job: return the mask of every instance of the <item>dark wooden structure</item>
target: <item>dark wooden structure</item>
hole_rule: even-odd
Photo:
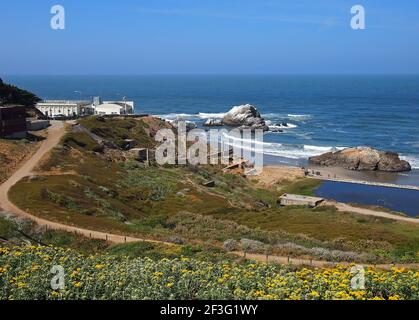
[[[27,129],[26,122],[26,108],[23,106],[0,106],[0,137],[5,138],[25,138]]]

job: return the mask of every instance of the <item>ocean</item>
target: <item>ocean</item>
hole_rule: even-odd
[[[415,168],[419,170],[419,75],[147,75],[142,76],[4,76],[3,80],[31,91],[44,99],[89,99],[94,96],[100,96],[104,99],[120,99],[124,96],[135,101],[135,112],[159,115],[167,119],[174,119],[178,117],[201,124],[208,118],[219,118],[233,106],[250,103],[257,107],[270,126],[287,123],[283,133],[267,133],[264,137],[264,151],[269,162],[299,164],[309,157],[340,148],[367,145],[375,148],[397,152]],[[415,169],[412,175],[419,177]]]

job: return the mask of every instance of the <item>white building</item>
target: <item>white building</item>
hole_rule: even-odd
[[[94,109],[92,106],[90,101],[79,101],[57,100],[47,100],[37,103],[36,107],[47,117],[51,118],[58,117],[65,117],[74,118],[82,116],[90,115],[94,114]]]
[[[102,101],[99,97],[95,97],[93,100],[93,105],[92,105],[95,110],[95,114],[102,115],[127,115],[134,114],[134,102],[132,101],[126,101],[125,99],[122,101]]]
[[[134,114],[134,102],[125,100],[121,101],[103,101],[98,97],[94,97],[93,101],[81,101],[59,100],[47,100],[37,103],[37,109],[41,111],[45,116],[50,118],[59,117],[77,118],[78,117],[96,114],[99,115],[126,115]]]

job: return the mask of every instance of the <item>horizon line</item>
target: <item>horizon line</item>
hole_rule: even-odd
[[[105,77],[114,76],[324,76],[332,75],[335,76],[371,76],[378,75],[382,76],[387,75],[389,76],[394,75],[419,75],[419,72],[364,72],[366,73],[348,72],[337,73],[335,72],[313,73],[308,72],[306,73],[267,73],[263,72],[257,73],[252,72],[246,73],[208,73],[204,72],[200,73],[172,73],[168,72],[169,73],[108,73],[44,73],[46,74],[38,73],[8,73],[1,75],[0,73],[0,78],[5,77],[28,76],[40,76],[44,77],[53,76],[101,76]]]

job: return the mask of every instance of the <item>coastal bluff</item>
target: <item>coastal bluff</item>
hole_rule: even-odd
[[[402,172],[411,171],[411,167],[408,162],[400,159],[397,153],[385,151],[381,151],[368,147],[357,147],[353,148],[348,148],[338,151],[325,153],[319,156],[311,157],[309,159],[309,163],[322,166],[329,166],[342,167],[349,170],[368,171]]]

